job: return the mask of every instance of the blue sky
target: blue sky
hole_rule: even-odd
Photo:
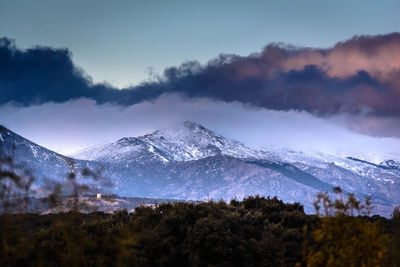
[[[13,1],[0,0],[0,35],[15,39],[19,47],[26,48],[36,45],[67,47],[72,52],[74,63],[81,67],[97,82],[106,81],[116,86],[121,87],[138,83],[149,78],[150,69],[161,74],[165,67],[178,65],[187,60],[197,60],[204,63],[222,53],[232,53],[243,55],[259,51],[267,44],[273,42],[285,42],[295,45],[317,47],[329,47],[338,41],[362,34],[380,34],[398,31],[400,27],[400,0],[378,1],[374,0],[338,1],[309,0],[299,1],[282,0],[278,1],[113,1],[94,0],[78,1],[43,0],[31,1],[12,0]]]

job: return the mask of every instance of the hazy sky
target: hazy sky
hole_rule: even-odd
[[[20,48],[26,48],[36,45],[66,47],[72,51],[74,62],[85,70],[97,82],[106,81],[120,87],[138,83],[149,78],[150,68],[160,74],[165,67],[178,65],[187,60],[197,60],[203,63],[221,53],[232,53],[243,55],[259,51],[267,44],[273,42],[284,42],[296,45],[316,47],[329,47],[338,41],[362,34],[380,34],[398,31],[400,27],[400,1],[396,0],[379,1],[375,0],[339,0],[335,1],[315,0],[237,1],[233,0],[221,1],[175,1],[171,0],[149,1],[70,0],[34,0],[0,0],[0,35],[15,39]]]
[[[58,152],[69,154],[86,146],[113,141],[126,136],[136,136],[188,120],[196,121],[224,135],[256,148],[283,146],[298,150],[318,150],[328,152],[349,152],[373,155],[389,153],[400,153],[400,0],[368,1],[305,1],[120,1],[0,0],[0,123],[23,136]]]
[[[83,148],[89,146],[113,142],[123,137],[138,136],[146,134],[156,130],[174,126],[188,120],[194,121],[230,139],[237,140],[252,148],[267,150],[274,148],[285,148],[309,153],[317,151],[334,154],[355,156],[369,160],[379,162],[388,157],[400,159],[400,140],[395,138],[373,137],[359,134],[351,131],[340,124],[341,117],[333,117],[328,120],[315,117],[306,112],[288,111],[278,111],[249,107],[239,103],[231,103],[219,102],[206,99],[187,100],[175,95],[164,95],[153,102],[145,101],[139,104],[126,107],[110,104],[97,105],[93,100],[82,99],[61,103],[49,103],[27,107],[17,107],[13,105],[0,105],[0,114],[6,114],[0,121],[17,132],[29,137],[33,141],[60,153],[73,154]]]

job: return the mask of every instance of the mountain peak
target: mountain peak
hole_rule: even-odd
[[[223,155],[236,157],[240,158],[244,157],[257,157],[259,153],[246,147],[238,142],[227,139],[195,122],[191,121],[185,121],[183,123],[170,128],[163,129],[147,135],[137,138],[157,148],[165,154],[171,161],[188,161],[213,156],[218,156]]]
[[[245,157],[250,158],[257,158],[261,152],[252,150],[235,141],[229,140],[193,121],[186,121],[172,127],[159,130],[152,133],[137,137],[126,137],[121,139],[114,143],[102,146],[90,148],[75,156],[81,159],[96,160],[103,160],[115,162],[129,162],[137,161],[144,157],[153,159],[156,161],[168,162],[173,161],[190,161],[212,156],[219,156],[223,155],[241,158]]]
[[[210,141],[213,139],[225,139],[219,135],[197,123],[190,121],[186,121],[175,125],[171,127],[161,129],[156,131],[152,133],[137,137],[139,139],[146,142],[153,140],[158,140],[164,142],[168,142],[172,144],[186,143],[190,143],[195,144],[199,142],[207,140]]]
[[[225,138],[216,133],[195,122],[190,121],[186,121],[182,123],[175,125],[171,127],[158,130],[150,134],[145,135],[137,138],[143,140],[153,140],[158,139],[172,143],[176,144],[183,143],[190,143],[193,145],[206,141],[209,142],[213,142],[216,140],[224,139]]]
[[[205,130],[207,129],[198,123],[191,121],[186,121],[182,123],[184,124],[183,125],[188,128],[193,130],[198,129],[205,129]]]

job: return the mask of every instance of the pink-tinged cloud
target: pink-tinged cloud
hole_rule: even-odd
[[[391,81],[393,75],[397,75],[400,70],[400,34],[396,34],[373,36],[363,36],[355,37],[347,41],[337,43],[333,48],[325,49],[302,49],[293,55],[284,60],[281,66],[283,70],[287,71],[293,69],[300,70],[309,65],[315,65],[322,69],[331,77],[345,78],[354,75],[360,71],[364,71],[384,82]]]
[[[227,59],[235,63],[230,66],[226,66],[226,71],[232,71],[236,77],[241,79],[251,77],[265,77],[270,78],[273,74],[295,70],[300,71],[309,65],[315,65],[323,71],[330,77],[337,78],[347,78],[357,74],[360,71],[365,71],[375,78],[382,82],[388,82],[399,85],[400,65],[400,33],[393,33],[393,34],[370,36],[356,36],[349,40],[338,43],[331,48],[323,49],[291,46],[279,43],[267,45],[261,53],[256,53],[246,57],[231,56]]]
[[[49,102],[61,103],[82,97],[95,100],[97,104],[113,103],[122,106],[130,106],[146,101],[153,101],[165,94],[178,94],[185,99],[202,98],[230,103],[237,102],[254,107],[282,111],[294,110],[307,112],[322,117],[334,116],[344,114],[366,118],[370,116],[377,120],[381,118],[400,118],[400,33],[370,36],[358,36],[325,49],[300,47],[281,44],[269,44],[259,53],[255,53],[248,56],[222,55],[203,65],[197,62],[186,62],[179,66],[167,68],[163,74],[151,81],[129,88],[118,90],[106,84],[92,84],[88,78],[74,66],[69,50],[40,47],[23,50],[17,48],[14,42],[6,38],[0,39],[0,104],[16,102],[27,106]],[[400,136],[392,126],[385,135]],[[358,130],[373,128],[365,125]]]

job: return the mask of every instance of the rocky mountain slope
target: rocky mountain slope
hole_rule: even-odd
[[[153,133],[138,137],[133,137],[123,138],[114,143],[88,148],[75,155],[74,158],[115,163],[127,163],[136,162],[140,163],[157,162],[175,162],[197,160],[208,157],[224,155],[239,158],[258,158],[266,156],[264,152],[252,150],[238,142],[226,139],[196,123],[187,121],[172,128],[160,130]]]
[[[320,153],[312,155],[281,149],[266,151],[253,150],[235,141],[229,140],[193,122],[186,122],[173,128],[160,130],[143,136],[123,138],[113,143],[89,148],[78,153],[73,161],[76,168],[84,166],[97,167],[101,166],[104,176],[108,177],[112,183],[112,193],[122,196],[131,196],[161,198],[190,199],[194,200],[243,198],[248,195],[262,195],[277,196],[284,201],[301,202],[309,213],[314,211],[312,204],[316,194],[321,191],[331,192],[334,186],[341,186],[345,192],[353,192],[361,199],[371,194],[376,212],[388,216],[395,206],[400,204],[400,162],[389,159],[381,163],[373,163],[350,155],[344,156],[331,155]],[[38,173],[56,177],[68,169],[70,159],[32,143],[2,127],[0,143],[3,153],[11,153],[13,145],[14,158],[24,162]]]
[[[45,178],[48,177],[54,180],[62,179],[69,170],[69,167],[73,161],[73,159],[69,158],[38,145],[24,138],[4,127],[0,125],[0,156],[3,158],[7,157],[12,158],[18,166],[30,172],[41,181]]]

